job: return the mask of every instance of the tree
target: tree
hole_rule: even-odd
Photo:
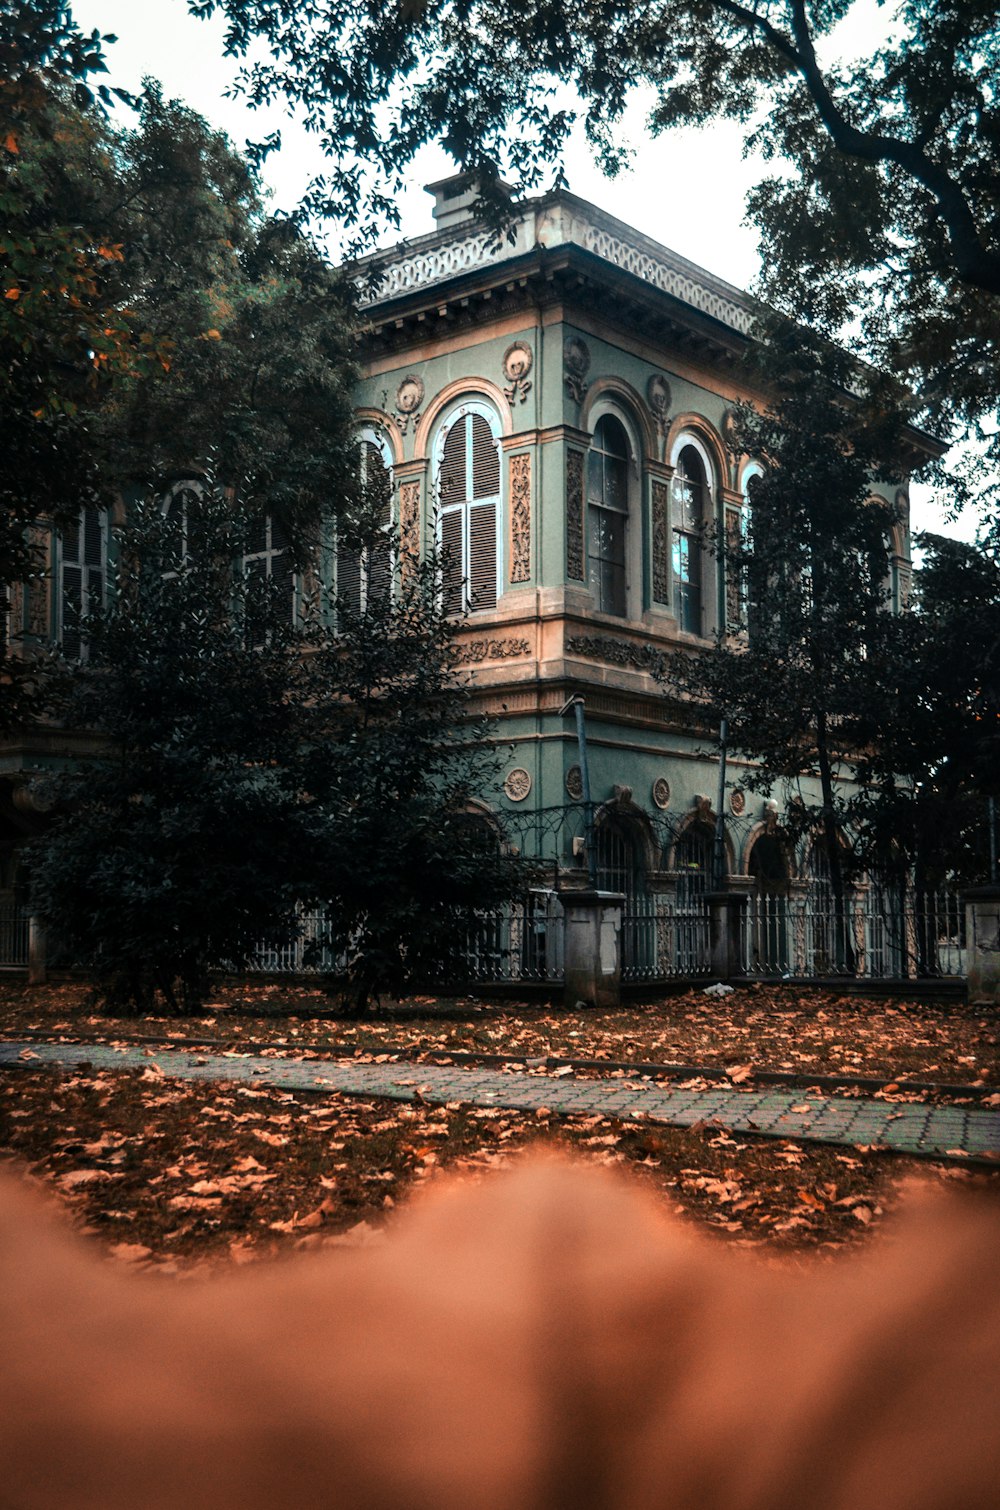
[[[1000,28],[993,0],[901,0],[886,22],[886,39],[855,69],[825,63],[851,0],[665,0],[637,9],[632,0],[527,0],[514,7],[491,0],[405,0],[397,6],[335,3],[304,8],[295,0],[188,0],[195,15],[226,14],[228,52],[248,59],[241,86],[253,104],[286,95],[321,134],[332,166],[306,199],[306,210],[364,224],[389,216],[405,169],[423,143],[441,142],[459,166],[482,173],[486,207],[500,224],[505,206],[494,177],[497,168],[525,191],[544,182],[579,114],[598,160],[613,174],[628,157],[614,131],[636,89],[652,92],[651,131],[728,117],[746,125],[752,145],[782,162],[782,172],[757,188],[750,207],[763,232],[763,294],[786,312],[834,332],[861,313],[868,354],[918,388],[929,423],[954,437],[970,425],[985,435],[994,463],[1000,456],[995,415],[1000,395],[996,354],[1000,268],[998,197]],[[974,463],[968,485],[982,491],[990,476]]]
[[[863,751],[856,770],[866,845],[879,865],[913,881],[919,900],[948,882],[980,882],[988,873],[988,798],[1000,796],[1000,573],[995,553],[939,536],[921,535],[916,542],[922,560],[914,580],[914,609],[892,626],[879,711],[879,738]]]
[[[732,620],[711,651],[674,654],[662,676],[675,695],[681,693],[698,722],[728,720],[728,744],[755,763],[740,779],[750,788],[769,793],[777,780],[793,785],[796,793],[789,809],[789,839],[817,842],[829,872],[836,921],[838,964],[853,969],[853,949],[844,901],[853,861],[848,848],[859,803],[853,779],[859,759],[877,735],[887,639],[893,632],[888,580],[894,507],[872,496],[873,478],[898,475],[902,418],[889,407],[878,414],[850,392],[857,379],[857,365],[845,354],[786,326],[765,351],[764,361],[773,398],[763,413],[745,405],[738,409],[733,451],[760,460],[763,474],[750,487],[750,516],[746,533],[713,542],[737,591],[729,593]]]
[[[353,537],[367,591],[337,596],[325,623],[313,623],[300,692],[304,718],[300,747],[300,789],[309,795],[302,814],[301,895],[326,914],[333,946],[343,961],[342,999],[359,1012],[384,993],[399,995],[412,986],[459,982],[467,972],[468,931],[479,913],[493,911],[525,884],[521,864],[481,805],[498,793],[501,757],[492,723],[477,711],[475,685],[459,662],[457,637],[462,621],[449,617],[441,588],[442,558],[433,549],[421,559],[404,547],[391,562],[378,506]]]
[[[90,658],[72,672],[61,713],[70,727],[92,729],[103,740],[104,753],[61,778],[61,811],[30,852],[33,904],[70,960],[90,970],[109,1004],[148,1011],[158,993],[169,1008],[197,1009],[204,997],[211,967],[242,964],[257,941],[286,932],[295,916],[296,817],[300,803],[295,768],[297,724],[287,693],[294,637],[272,605],[267,587],[235,569],[256,521],[208,484],[179,496],[179,507],[164,515],[158,497],[137,506],[118,535],[119,555],[108,606],[86,624]]]
[[[325,913],[324,940],[339,964],[331,984],[357,1012],[382,992],[462,977],[467,929],[478,910],[498,907],[519,885],[520,868],[476,803],[491,794],[500,758],[488,722],[474,712],[474,689],[455,661],[456,622],[444,613],[438,558],[393,560],[380,517],[359,513],[348,530],[368,590],[355,599],[304,600],[296,623],[290,614],[288,572],[255,575],[253,547],[264,520],[205,483],[179,492],[166,515],[157,497],[138,507],[118,534],[119,552],[109,607],[84,624],[90,657],[73,671],[60,713],[69,726],[92,729],[103,741],[103,753],[62,779],[60,812],[31,852],[33,905],[69,959],[91,971],[109,1003],[144,1012],[158,995],[170,1008],[198,1009],[213,969],[241,967],[258,944],[295,940],[304,907]]]

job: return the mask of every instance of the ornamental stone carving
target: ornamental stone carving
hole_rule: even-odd
[[[508,798],[514,802],[520,802],[526,799],[532,788],[532,779],[530,774],[526,769],[518,767],[511,770],[504,781],[504,790]]]
[[[669,783],[664,777],[659,777],[652,783],[652,799],[657,808],[665,810],[669,807],[671,792]]]
[[[572,580],[585,581],[584,538],[584,456],[582,452],[571,450],[567,454],[566,487],[567,577]]]
[[[669,602],[669,565],[670,543],[669,514],[669,490],[666,481],[654,480],[652,486],[652,585],[654,602],[665,604]]]
[[[583,785],[581,769],[579,765],[573,765],[567,770],[565,778],[565,788],[568,795],[573,801],[580,801],[583,797]]]
[[[50,631],[50,582],[48,574],[50,537],[48,531],[40,526],[32,526],[29,531],[29,543],[36,566],[34,575],[26,585],[27,600],[26,633],[39,639],[48,639]]]
[[[566,649],[569,653],[644,670],[653,670],[661,659],[658,653],[650,646],[637,645],[607,636],[594,635],[590,636],[573,636],[566,641]]]
[[[402,434],[406,434],[411,424],[415,429],[420,417],[420,410],[425,394],[424,384],[421,378],[414,374],[408,374],[399,384],[396,391],[396,419]]]
[[[419,558],[419,507],[420,485],[417,481],[403,482],[400,488],[400,540],[402,563],[404,572],[412,568]]]
[[[656,424],[657,432],[662,439],[669,429],[669,412],[671,404],[671,391],[667,380],[660,374],[654,374],[649,379],[647,385],[647,400]]]
[[[581,404],[587,391],[586,376],[590,366],[590,353],[586,342],[578,337],[572,337],[564,344],[564,380],[569,394],[577,404]]]
[[[735,442],[737,422],[737,414],[735,409],[727,407],[722,417],[721,428],[722,434],[728,448],[732,450]]]
[[[742,789],[737,787],[731,792],[729,801],[730,809],[734,816],[740,817],[745,813],[746,807],[746,799],[745,794]]]
[[[518,340],[508,347],[503,356],[503,370],[507,383],[503,391],[509,402],[513,403],[516,397],[524,403],[533,384],[527,379],[533,364],[532,347],[522,340]]]
[[[509,490],[511,526],[510,579],[512,584],[529,582],[531,574],[531,453],[520,453],[509,456]]]
[[[455,664],[478,664],[488,660],[500,660],[530,655],[530,644],[527,639],[519,638],[485,638],[466,642],[456,647],[454,655]]]

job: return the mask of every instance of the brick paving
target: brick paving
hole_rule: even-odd
[[[244,1082],[291,1091],[385,1097],[403,1102],[420,1098],[437,1105],[452,1102],[533,1112],[542,1106],[557,1114],[598,1114],[628,1120],[641,1119],[679,1127],[710,1123],[757,1136],[850,1145],[871,1145],[907,1155],[1000,1161],[1000,1110],[978,1106],[890,1102],[881,1099],[810,1094],[799,1089],[742,1089],[715,1086],[699,1089],[638,1078],[610,1079],[409,1063],[373,1064],[347,1060],[306,1059],[123,1046],[5,1042],[0,1043],[0,1068],[23,1069],[42,1064],[112,1070],[156,1064],[165,1074],[188,1080]]]

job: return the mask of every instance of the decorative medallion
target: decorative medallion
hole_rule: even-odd
[[[732,790],[729,801],[731,812],[738,817],[743,815],[746,809],[746,799],[745,794],[742,789],[737,787]]]
[[[661,438],[666,434],[669,427],[669,412],[671,404],[671,391],[667,380],[660,374],[654,374],[649,379],[647,385],[647,400],[657,426],[657,431]]]
[[[418,375],[408,374],[399,384],[396,391],[396,418],[402,433],[406,434],[411,423],[416,427],[420,417],[419,411],[425,395],[424,383]]]
[[[515,397],[519,397],[521,403],[525,402],[533,384],[527,379],[533,363],[532,348],[525,342],[520,339],[508,347],[503,356],[503,371],[508,382],[503,391],[509,402],[513,403]]]
[[[508,798],[514,802],[523,801],[529,794],[532,788],[532,779],[528,771],[519,767],[511,770],[504,781],[504,790]]]
[[[580,337],[573,337],[564,344],[564,379],[568,392],[577,404],[582,404],[587,387],[585,379],[590,366],[590,353],[587,345]]]
[[[512,584],[526,582],[530,579],[531,473],[531,453],[512,454],[509,459],[509,489],[511,529],[510,580]]]
[[[566,773],[565,782],[566,792],[573,801],[580,801],[583,797],[583,785],[581,769],[579,765],[572,765]]]
[[[654,601],[665,604],[669,602],[669,560],[670,542],[669,519],[669,492],[667,483],[655,479],[652,485],[652,580]]]
[[[655,805],[662,810],[668,809],[670,803],[671,791],[669,783],[663,776],[655,780],[652,785],[652,798]]]
[[[584,544],[584,455],[581,451],[568,450],[566,461],[566,519],[567,575],[570,580],[585,581]]]
[[[728,447],[732,449],[735,440],[737,421],[737,412],[731,408],[727,408],[724,412],[721,425],[722,433]]]

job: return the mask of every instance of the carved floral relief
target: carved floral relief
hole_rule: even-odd
[[[585,581],[584,541],[584,456],[582,452],[571,450],[567,453],[566,468],[566,530],[567,552],[567,578],[578,581]]]
[[[511,516],[511,537],[510,580],[512,584],[530,581],[531,571],[530,561],[531,551],[531,453],[519,453],[509,457],[509,493]]]

